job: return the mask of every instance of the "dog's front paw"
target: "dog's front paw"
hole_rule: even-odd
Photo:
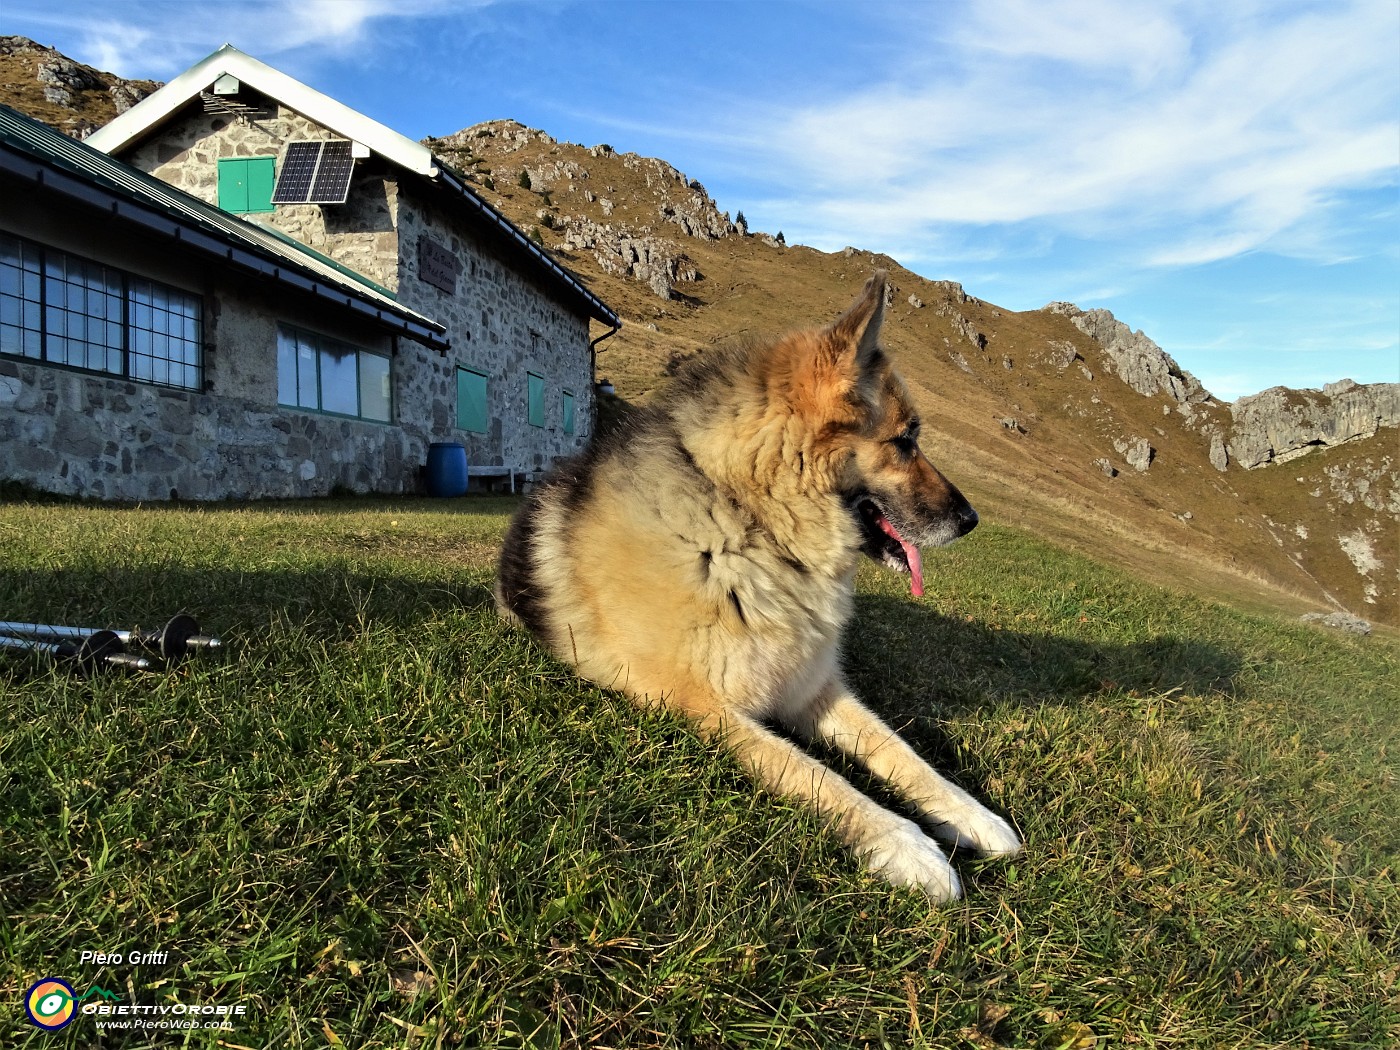
[[[859,856],[865,865],[895,885],[919,888],[936,902],[941,903],[959,898],[962,892],[959,878],[941,849],[913,821],[897,818],[898,822],[887,829],[867,837],[858,848]]]
[[[954,814],[943,815],[933,833],[938,839],[958,848],[972,848],[990,857],[1014,856],[1022,851],[1022,843],[1020,837],[1007,821],[976,803]]]

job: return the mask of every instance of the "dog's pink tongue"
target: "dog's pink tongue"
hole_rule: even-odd
[[[924,595],[921,562],[921,554],[918,547],[906,541],[894,526],[882,515],[879,520],[880,529],[899,543],[904,551],[909,564],[911,575],[911,593],[916,597]]]

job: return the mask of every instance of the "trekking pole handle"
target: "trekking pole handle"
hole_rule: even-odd
[[[189,649],[202,649],[211,650],[221,648],[224,642],[219,638],[201,633],[198,623],[191,617],[181,614],[174,617],[161,628],[153,631],[119,630],[112,631],[121,642],[155,649],[168,659],[176,659],[186,654]],[[0,634],[47,640],[81,640],[98,633],[100,629],[24,622],[0,621]]]
[[[23,649],[47,654],[54,657],[74,660],[83,670],[90,670],[104,664],[146,671],[152,669],[152,661],[140,656],[124,652],[121,640],[115,631],[99,630],[88,634],[55,641],[43,641],[33,637],[18,637],[0,633],[0,647]]]

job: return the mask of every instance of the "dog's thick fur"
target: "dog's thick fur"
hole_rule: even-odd
[[[961,895],[959,880],[941,849],[913,822],[882,807],[765,723],[785,724],[799,739],[840,747],[898,790],[939,839],[993,854],[1014,854],[1021,846],[1011,826],[937,773],[849,691],[837,663],[841,634],[853,608],[853,582],[861,552],[911,574],[915,593],[921,593],[918,545],[945,545],[974,528],[978,515],[917,447],[919,421],[907,391],[879,344],[886,279],[878,272],[848,311],[831,325],[742,349],[709,352],[691,363],[669,394],[580,458],[563,465],[532,494],[511,525],[502,554],[496,596],[503,614],[519,620],[587,680],[684,713],[706,734],[726,743],[763,786],[814,806],[866,864],[895,884],[919,887],[938,902]]]

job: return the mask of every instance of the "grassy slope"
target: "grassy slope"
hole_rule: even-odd
[[[857,250],[828,254],[800,246],[772,248],[755,237],[693,238],[662,218],[661,207],[684,210],[696,196],[685,177],[658,160],[562,143],[509,122],[493,122],[429,144],[476,180],[479,190],[525,229],[532,229],[625,318],[621,334],[601,344],[598,367],[628,400],[645,400],[662,380],[667,360],[723,342],[826,321],[841,311],[874,268],[887,268],[896,288],[884,333],[922,405],[935,459],[986,512],[1036,529],[1093,556],[1106,558],[1158,581],[1187,583],[1205,593],[1300,612],[1340,604],[1374,621],[1400,625],[1400,548],[1383,540],[1396,516],[1344,503],[1324,483],[1322,499],[1294,482],[1299,466],[1326,463],[1346,475],[1368,460],[1395,459],[1394,430],[1280,468],[1220,473],[1208,463],[1208,424],[1228,431],[1230,411],[1222,405],[1197,406],[1194,425],[1165,396],[1143,397],[1115,377],[1103,350],[1062,316],[1043,311],[1013,312],[963,294],[953,285],[925,280],[887,257]],[[664,303],[644,284],[605,272],[591,251],[565,251],[563,230],[581,218],[651,235],[691,259],[702,279],[674,284],[680,298]],[[1343,554],[1336,537],[1360,529],[1374,533],[1381,567],[1364,580]],[[1150,471],[1141,475],[1127,465],[1113,443],[1141,436],[1158,450]],[[1073,346],[1081,360],[1062,366],[1052,348]],[[1121,473],[1109,480],[1094,464],[1107,458]],[[517,184],[522,167],[533,173],[531,190]],[[1379,492],[1382,502],[1396,500],[1393,466],[1388,494]],[[1366,602],[1366,584],[1376,586],[1376,602]],[[1014,433],[1001,424],[1009,417],[1022,424]]]
[[[250,1017],[220,1039],[228,1046],[919,1046],[1382,1047],[1400,1039],[1395,700],[1400,650],[1390,639],[1348,640],[1149,586],[1009,528],[988,527],[928,559],[930,598],[915,603],[897,578],[872,571],[861,576],[861,634],[849,647],[854,685],[927,753],[1015,818],[1029,845],[1015,864],[958,859],[971,899],[941,911],[868,878],[800,811],[750,792],[737,767],[672,721],[580,683],[490,611],[491,566],[510,502],[466,501],[141,509],[15,504],[0,506],[0,607],[8,617],[119,624],[189,610],[231,642],[227,655],[152,676],[80,678],[23,655],[0,654],[0,902],[0,1042],[15,1046],[152,1046],[152,1036],[98,1036],[86,1018],[59,1040],[28,1027],[17,1005],[30,982],[51,974],[119,990],[128,1000],[245,1003]],[[170,950],[169,966],[105,970],[76,964],[82,949]]]

